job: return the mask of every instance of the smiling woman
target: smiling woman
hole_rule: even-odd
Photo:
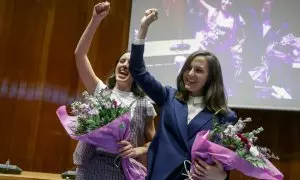
[[[73,156],[74,162],[77,166],[77,173],[76,178],[79,179],[91,180],[95,179],[100,180],[105,180],[109,179],[113,180],[124,179],[124,171],[127,171],[117,164],[116,160],[119,156],[123,158],[134,158],[138,159],[148,151],[148,146],[155,133],[153,119],[156,115],[153,105],[151,104],[142,91],[133,80],[128,70],[130,54],[129,52],[123,54],[118,60],[112,73],[106,81],[107,85],[104,84],[96,75],[91,65],[87,55],[94,35],[101,22],[107,15],[110,9],[110,2],[103,2],[95,5],[92,18],[80,40],[75,51],[75,58],[78,72],[80,77],[88,92],[95,95],[105,88],[111,91],[111,98],[115,99],[118,106],[131,106],[130,135],[129,139],[119,142],[120,145],[119,154],[112,154],[102,147],[98,147],[79,141]]]
[[[189,56],[183,66],[177,78],[177,83],[178,91],[176,97],[186,103],[190,96],[203,96],[203,102],[210,110],[216,111],[219,109],[227,109],[227,99],[224,90],[224,86],[221,67],[219,61],[215,55],[209,52],[205,51],[196,51]]]
[[[130,53],[126,53],[124,54],[123,54],[118,63],[116,68],[117,72],[117,79],[120,81],[124,81],[129,80],[129,77],[131,82],[132,80],[131,76],[129,76],[128,67],[130,55]]]
[[[128,69],[129,65],[130,56],[130,52],[126,52],[119,58],[115,65],[114,71],[112,73],[108,78],[106,81],[107,85],[107,86],[109,89],[113,89],[115,88],[123,91],[130,92],[130,91],[135,95],[139,97],[144,97],[144,94],[142,90],[137,86],[136,82],[134,82],[130,74]]]
[[[187,69],[185,66],[182,70],[183,72],[183,81],[185,85],[185,88],[190,92],[192,96],[202,96],[203,92],[202,93],[202,88],[205,84],[207,80],[208,74],[208,64],[205,58],[201,56],[196,56],[189,65]]]
[[[217,117],[219,123],[225,123],[237,120],[236,119],[235,113],[227,107],[227,101],[224,90],[221,67],[219,61],[214,54],[204,51],[197,51],[189,55],[177,77],[177,89],[164,86],[151,75],[146,69],[144,59],[144,46],[143,42],[146,37],[148,29],[151,23],[158,19],[158,14],[156,9],[150,9],[145,12],[145,16],[141,20],[141,24],[137,38],[132,46],[129,70],[133,78],[157,105],[161,107],[159,123],[161,123],[149,149],[148,158],[148,174],[147,179],[151,180],[162,179],[168,179],[177,180],[186,179],[183,173],[185,166],[185,160],[191,160],[191,149],[197,133],[202,130],[208,130],[213,128],[213,123],[210,121],[214,113],[223,110],[219,117]],[[225,179],[227,175],[224,169],[216,164],[211,165],[199,160],[200,163],[194,162],[196,173],[196,179]],[[169,162],[166,167],[165,162]]]

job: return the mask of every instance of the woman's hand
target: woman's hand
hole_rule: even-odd
[[[151,8],[153,9],[149,9],[145,11],[145,15],[142,17],[141,22],[141,26],[145,26],[147,27],[152,23],[158,19],[158,13],[157,9]]]
[[[139,39],[145,39],[149,25],[151,24],[158,19],[158,14],[157,9],[150,9],[146,10],[145,14],[142,18],[141,20],[141,24],[137,37]]]
[[[110,3],[106,1],[104,2],[99,3],[94,6],[93,15],[93,19],[100,21],[104,19],[108,14],[110,9]]]
[[[223,180],[227,177],[227,173],[225,172],[223,167],[222,164],[215,159],[213,158],[214,163],[215,163],[214,165],[210,165],[198,158],[197,158],[193,164],[194,168],[194,174],[192,174],[192,177],[196,179],[207,180]]]
[[[130,142],[123,140],[125,141],[120,141],[118,144],[122,146],[119,150],[120,156],[123,158],[135,158],[141,156],[144,152],[144,148],[142,147],[134,148]]]

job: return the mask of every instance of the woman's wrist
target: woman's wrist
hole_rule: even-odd
[[[90,22],[94,24],[94,23],[98,25],[101,23],[102,19],[103,18],[95,17],[93,16],[90,21]]]
[[[136,153],[136,157],[142,156],[143,155],[147,153],[148,148],[144,147],[138,147],[136,148],[135,149]]]
[[[138,32],[137,39],[145,39],[147,34],[148,28],[148,26],[147,25],[143,25],[143,23],[140,27]]]

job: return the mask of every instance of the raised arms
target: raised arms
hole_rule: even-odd
[[[79,75],[88,92],[91,94],[93,94],[97,85],[101,80],[96,76],[94,71],[91,65],[87,55],[93,38],[96,31],[98,27],[102,20],[106,17],[109,12],[110,8],[110,6],[109,2],[101,2],[103,3],[99,3],[94,6],[93,15],[89,23],[81,37],[77,45],[75,52],[74,51],[75,56],[76,64]]]

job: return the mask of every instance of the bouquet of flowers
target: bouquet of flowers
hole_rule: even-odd
[[[63,106],[59,107],[56,112],[59,118],[61,123],[70,137],[75,140],[82,141],[98,146],[111,153],[117,154],[120,147],[117,142],[124,140],[128,140],[130,135],[130,107],[123,107],[117,104],[115,100],[111,98],[111,91],[105,88],[101,90],[94,96],[90,95],[86,92],[82,92],[82,98],[78,101],[73,102],[69,107]],[[131,158],[127,159],[122,159],[122,165],[125,177],[128,180],[141,180],[145,178],[146,174],[146,169],[142,164]]]
[[[217,121],[215,117],[216,113],[213,118],[213,131],[199,131],[192,147],[192,160],[196,159],[196,157],[199,157],[207,162],[207,163],[211,164],[213,163],[212,156],[221,163],[226,171],[234,169],[241,172],[245,175],[256,178],[261,179],[275,180],[279,180],[283,179],[283,174],[267,159],[271,158],[278,159],[268,148],[253,145],[257,139],[256,135],[262,132],[263,128],[261,127],[251,132],[242,132],[246,125],[246,123],[251,121],[251,117],[244,120],[239,119],[237,123],[234,125],[228,123],[222,124]],[[191,171],[194,171],[192,165]]]

